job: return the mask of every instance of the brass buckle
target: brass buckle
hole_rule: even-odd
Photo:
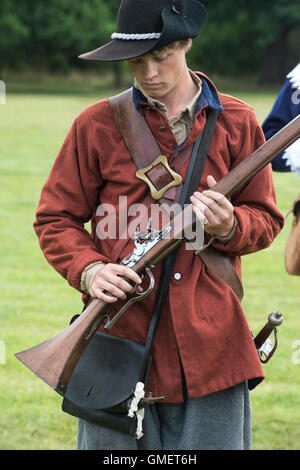
[[[150,189],[151,195],[155,200],[159,200],[164,194],[168,189],[174,186],[178,186],[182,181],[182,177],[170,168],[167,159],[164,155],[160,155],[148,166],[144,168],[140,169],[136,172],[136,176],[143,181],[148,185]],[[165,170],[164,174],[160,173],[163,168]],[[151,180],[156,177],[155,183]],[[159,173],[156,173],[158,169]],[[164,179],[166,181],[164,184]]]

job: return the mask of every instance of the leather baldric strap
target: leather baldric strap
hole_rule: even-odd
[[[110,98],[110,102],[115,121],[118,127],[129,152],[133,159],[138,170],[138,175],[144,169],[150,166],[158,157],[162,157],[161,152],[156,140],[148,126],[145,119],[141,113],[137,111],[132,98],[132,88],[118,95]],[[172,168],[171,172],[166,171],[166,167],[160,163],[146,173],[152,183],[159,191],[162,186],[168,184],[172,176],[173,171],[178,173],[180,169],[189,158],[192,150],[192,145],[178,153],[172,162]],[[172,204],[179,201],[180,194],[183,186],[181,181],[181,183],[171,187],[159,199],[160,203]]]
[[[137,169],[140,170],[148,166],[152,163],[161,155],[161,151],[143,116],[136,110],[132,97],[132,88],[118,95],[110,98],[111,107],[115,121],[125,144],[136,165]],[[182,181],[179,185],[171,187],[158,199],[162,207],[166,205],[170,207],[177,203],[178,205],[183,186]],[[133,238],[135,229],[134,224],[130,224],[126,229],[126,233],[120,235],[113,248],[111,255],[112,260],[116,262],[120,254],[127,243],[127,238]],[[172,169],[178,173],[183,165],[189,160],[192,152],[192,146],[189,147],[178,153],[172,162]],[[160,180],[163,184],[165,178],[169,177],[168,173],[161,166],[156,166],[151,175],[153,184]],[[154,201],[149,191],[140,203],[149,208]]]
[[[147,125],[143,116],[139,111],[138,113],[132,98],[132,89],[129,89],[120,94],[110,98],[110,102],[115,121],[130,153],[135,162],[138,169],[144,168],[158,156],[161,152],[159,147],[152,133]],[[143,131],[142,135],[140,132],[141,128]]]
[[[138,169],[146,168],[150,164],[162,153],[146,121],[141,113],[137,111],[132,98],[132,88],[120,94],[109,99],[115,122],[119,129],[125,143]],[[199,253],[201,259],[209,270],[219,277],[231,287],[240,301],[242,301],[243,295],[243,288],[240,280],[234,269],[229,257],[224,253],[210,246],[203,251]],[[183,187],[182,183],[174,187],[169,188],[159,200],[160,203],[166,203],[170,204],[179,201],[180,195]],[[177,172],[186,161],[191,156],[192,148],[190,147],[176,156],[172,163],[172,166]],[[117,245],[115,252],[119,252],[124,245],[124,240],[122,247]],[[193,183],[198,187],[200,183],[200,176],[198,181]],[[206,139],[209,145],[210,139]]]
[[[209,246],[203,251],[198,254],[208,269],[228,284],[235,293],[241,303],[244,294],[242,285],[240,280],[229,258],[225,253],[221,252],[213,247]]]

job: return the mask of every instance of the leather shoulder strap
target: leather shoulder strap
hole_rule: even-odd
[[[110,98],[110,103],[114,118],[129,152],[134,160],[138,169],[144,168],[158,156],[162,153],[150,129],[141,113],[136,110],[132,97],[132,88],[118,95]]]
[[[243,287],[239,278],[229,258],[226,254],[221,252],[217,250],[211,246],[209,246],[203,251],[199,253],[200,258],[204,263],[208,269],[228,284],[235,293],[241,303],[244,294]]]

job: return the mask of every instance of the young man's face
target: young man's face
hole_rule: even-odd
[[[191,46],[191,42],[189,44],[183,47],[167,47],[160,51],[155,51],[136,58],[131,59],[127,61],[130,69],[138,83],[147,94],[149,96],[155,99],[163,98],[171,92],[174,92],[178,89],[186,75],[187,68],[185,55]]]

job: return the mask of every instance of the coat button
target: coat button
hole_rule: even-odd
[[[174,276],[175,281],[176,280],[180,280],[181,278],[181,274],[179,273],[175,273]]]

